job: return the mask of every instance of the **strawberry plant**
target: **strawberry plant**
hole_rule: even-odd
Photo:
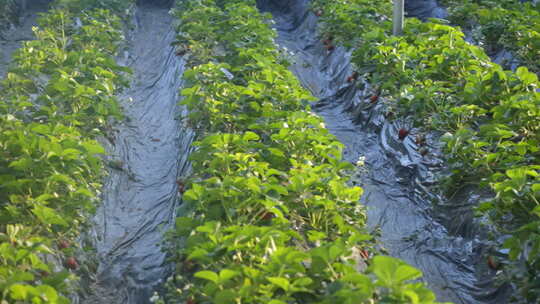
[[[69,303],[67,297],[76,278],[73,272],[80,266],[74,257],[61,257],[74,251],[67,239],[76,239],[84,225],[85,220],[95,208],[104,170],[100,157],[105,151],[95,139],[111,117],[121,117],[115,96],[119,88],[126,85],[125,70],[114,62],[114,56],[122,37],[122,25],[118,16],[102,8],[107,6],[107,1],[91,2],[87,1],[56,1],[53,9],[41,17],[35,30],[36,39],[25,43],[14,55],[14,60],[6,77],[0,84],[0,212],[0,279],[1,301],[7,303]],[[64,269],[59,269],[51,262],[55,259],[64,261]]]
[[[435,295],[421,283],[410,283],[422,275],[420,271],[394,258],[376,255],[375,241],[365,228],[365,211],[358,202],[363,189],[347,185],[352,164],[341,161],[342,146],[324,127],[321,119],[310,112],[306,102],[314,99],[301,86],[274,45],[275,32],[269,27],[269,17],[258,12],[254,0],[219,1],[195,0],[184,1],[173,12],[180,19],[178,45],[189,45],[188,62],[190,69],[185,72],[186,87],[182,90],[183,102],[190,111],[188,123],[197,130],[198,136],[192,156],[193,175],[183,182],[184,215],[176,219],[176,227],[169,235],[169,253],[178,271],[166,282],[167,291],[157,302],[182,303],[368,303],[376,301],[388,303],[435,303]]]
[[[389,34],[389,23],[382,22],[373,26],[367,31],[364,24],[374,24],[370,20],[353,28],[345,27],[335,30],[353,17],[353,13],[342,16],[348,10],[343,8],[339,13],[321,22],[321,31],[341,41],[362,41],[361,45],[353,49],[352,61],[365,78],[378,85],[387,99],[387,105],[403,116],[412,117],[418,126],[428,129],[434,129],[448,133],[442,138],[446,144],[445,150],[451,171],[450,176],[441,182],[444,190],[451,194],[467,184],[489,189],[493,194],[493,199],[481,203],[476,210],[479,215],[488,215],[498,231],[511,236],[501,246],[510,249],[509,257],[512,261],[505,271],[519,281],[520,297],[529,301],[538,298],[540,286],[535,279],[539,272],[539,207],[540,197],[539,186],[540,94],[537,90],[540,84],[536,75],[523,66],[513,72],[507,71],[492,62],[482,49],[467,43],[461,31],[436,21],[423,23],[414,19],[407,19],[404,36],[394,37]],[[495,37],[502,33],[508,34],[504,18],[497,18],[502,25],[494,23],[490,33]],[[501,10],[483,11],[486,18],[499,14]],[[510,7],[512,0],[499,2],[506,9]],[[312,5],[327,10],[320,0]],[[471,9],[463,8],[463,19]],[[526,275],[517,271],[522,267],[527,269]],[[345,2],[355,5],[357,1],[350,0]],[[520,260],[524,262],[525,266],[517,266]],[[376,5],[374,1],[368,1],[370,5]],[[533,53],[538,51],[528,47]]]
[[[538,62],[540,55],[540,13],[538,9],[540,4],[533,2],[522,3],[522,1],[514,0],[495,1],[489,0],[476,1],[468,0],[445,0],[444,3],[448,6],[448,10],[450,14],[450,20],[454,23],[463,27],[468,30],[472,31],[474,39],[483,46],[487,52],[492,54],[497,51],[503,48],[511,51],[520,61],[532,71],[536,73],[540,73],[540,66]]]
[[[368,0],[350,0],[344,1],[322,0],[315,0],[310,2],[315,11],[324,10],[325,14],[320,15],[319,21],[322,37],[326,37],[331,36],[335,38],[334,42],[349,48],[360,45],[363,43],[361,34],[383,24],[391,25],[391,19],[390,17],[392,9],[392,1],[390,0],[375,2]]]

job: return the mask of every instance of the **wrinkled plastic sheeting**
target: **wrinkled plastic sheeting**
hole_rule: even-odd
[[[407,17],[416,17],[422,20],[425,20],[429,18],[438,18],[443,19],[448,17],[448,14],[446,10],[438,5],[438,2],[435,0],[405,0],[405,9]]]
[[[99,264],[97,278],[90,295],[83,299],[82,303],[127,303],[132,304],[147,303],[155,290],[172,271],[166,260],[166,255],[161,248],[165,232],[172,228],[179,203],[177,180],[189,170],[188,157],[194,133],[182,127],[179,118],[184,114],[178,105],[184,62],[175,55],[174,48],[171,44],[174,40],[173,18],[165,6],[139,5],[134,14],[134,29],[128,38],[129,46],[120,62],[134,70],[131,85],[120,97],[126,118],[108,137],[110,173],[103,188],[103,201],[95,216],[94,234]]]
[[[509,292],[508,286],[497,286],[494,280],[495,271],[490,269],[482,256],[491,246],[473,216],[472,208],[480,198],[474,191],[464,191],[450,201],[444,200],[429,188],[436,183],[436,174],[443,172],[444,164],[440,158],[439,134],[426,134],[427,147],[431,153],[424,157],[419,154],[415,138],[419,131],[413,128],[407,119],[388,120],[385,116],[382,102],[370,103],[369,98],[373,91],[368,83],[350,84],[345,79],[353,73],[350,61],[350,54],[338,46],[333,52],[326,51],[316,34],[317,19],[308,9],[308,0],[291,0],[271,1],[258,0],[259,9],[272,13],[279,36],[277,42],[293,61],[291,68],[305,87],[321,100],[313,105],[313,110],[324,118],[326,126],[345,146],[343,158],[353,163],[364,159],[365,168],[359,167],[354,182],[365,189],[362,201],[368,208],[368,224],[371,230],[382,232],[380,240],[392,256],[400,258],[422,270],[424,274],[424,281],[436,292],[439,301],[451,301],[455,303],[505,303]],[[402,141],[397,138],[400,127],[410,129],[411,133]]]

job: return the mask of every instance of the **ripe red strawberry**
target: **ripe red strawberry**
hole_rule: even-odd
[[[186,304],[196,304],[195,300],[193,298],[189,298],[186,302]]]
[[[333,45],[327,45],[326,48],[328,51],[333,51],[335,48],[335,46]]]
[[[487,261],[488,265],[491,269],[496,270],[499,268],[499,264],[496,259],[492,256],[488,256]]]
[[[70,245],[68,241],[64,240],[59,240],[57,245],[60,250],[65,249],[69,247]]]
[[[183,182],[181,180],[177,180],[176,182],[178,186],[178,190],[180,194],[184,194],[185,190],[185,186]]]
[[[49,272],[42,270],[38,270],[39,275],[42,277],[47,277],[51,274]]]
[[[264,212],[262,215],[262,219],[265,220],[269,220],[273,218],[273,214],[270,212]]]
[[[347,78],[347,82],[351,83],[352,82],[356,80],[357,80],[358,76],[358,74],[359,73],[355,72]]]
[[[409,133],[409,131],[403,128],[401,128],[398,133],[398,136],[399,140],[404,140],[404,139]]]
[[[374,103],[378,101],[379,96],[377,95],[372,95],[370,98],[370,103]]]
[[[79,266],[78,262],[77,261],[74,257],[70,257],[66,259],[65,264],[66,267],[72,270],[76,270]]]
[[[360,254],[361,257],[366,260],[369,259],[369,251],[365,249],[361,249],[359,254]]]

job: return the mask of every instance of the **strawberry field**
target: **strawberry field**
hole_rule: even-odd
[[[534,303],[540,295],[540,179],[539,4],[533,2],[444,0],[437,5],[448,12],[447,19],[417,20],[411,11],[401,36],[392,35],[392,1],[354,0],[271,1],[235,0],[132,1],[128,0],[54,0],[36,17],[29,1],[0,0],[1,61],[10,66],[0,84],[0,303],[427,303]],[[33,36],[21,40],[15,33],[32,29]]]

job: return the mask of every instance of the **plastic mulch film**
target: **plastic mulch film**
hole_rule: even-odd
[[[365,189],[362,201],[368,208],[368,224],[375,233],[380,233],[379,239],[390,255],[400,258],[422,270],[424,274],[423,280],[436,292],[439,301],[451,301],[455,303],[505,303],[511,288],[505,285],[499,286],[494,279],[494,271],[490,269],[482,256],[491,246],[471,211],[481,197],[474,189],[461,193],[450,201],[444,199],[429,189],[436,181],[436,174],[443,172],[445,168],[440,156],[439,134],[424,134],[430,154],[422,156],[415,141],[418,130],[414,129],[405,118],[390,119],[385,116],[384,102],[370,103],[369,98],[373,91],[369,83],[352,84],[345,81],[353,72],[350,62],[350,54],[340,47],[329,53],[323,46],[317,34],[317,19],[308,9],[308,0],[283,0],[278,1],[258,1],[260,9],[272,13],[279,36],[277,41],[292,62],[291,68],[305,87],[321,100],[311,106],[317,114],[324,118],[326,127],[345,145],[344,156],[346,160],[360,165],[354,182]],[[431,17],[442,9],[433,7],[434,1],[406,1],[408,8],[414,8],[408,15],[418,14],[422,17]],[[410,129],[410,134],[403,140],[398,139],[398,130],[402,128]]]

